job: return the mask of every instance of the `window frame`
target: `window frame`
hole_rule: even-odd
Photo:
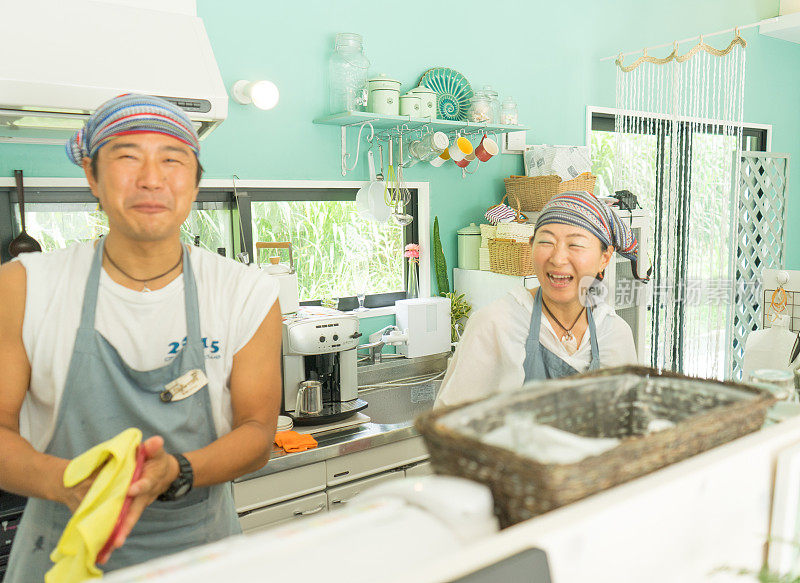
[[[657,139],[657,147],[656,188],[659,193],[663,193],[665,176],[665,145],[673,120],[664,115],[652,115],[653,123],[648,125],[645,131],[635,132],[642,135],[655,135]],[[591,139],[593,131],[615,132],[615,117],[621,110],[614,108],[605,108],[589,106],[587,110],[585,144],[591,150]],[[771,150],[772,125],[742,122],[742,151],[754,150],[767,152]],[[686,131],[687,124],[695,120],[679,116],[677,129],[683,156],[689,156],[692,146],[691,134]],[[673,352],[672,356],[673,362],[678,363],[679,369],[683,370],[683,340],[679,339],[672,348]],[[673,308],[679,336],[683,333],[683,320],[685,316],[682,306],[677,302]],[[687,192],[687,204],[681,221],[688,222],[689,197]],[[688,254],[688,245],[678,251],[684,254]],[[708,133],[723,134],[722,129]],[[753,140],[752,146],[748,146],[748,140]],[[652,307],[647,305],[648,312],[652,312]],[[685,181],[681,180],[678,184],[683,185]],[[659,217],[652,217],[658,222]],[[653,257],[655,263],[659,260]]]
[[[196,202],[222,202],[231,204],[232,257],[245,250],[254,261],[251,202],[286,200],[354,200],[356,191],[365,183],[352,181],[306,181],[238,180],[224,179],[202,179],[199,186],[200,190]],[[422,251],[418,267],[421,297],[431,296],[430,259],[430,216],[429,199],[430,187],[428,182],[412,182],[407,185],[411,193],[410,212],[415,220],[404,229],[404,245],[412,241],[420,243]],[[85,178],[62,178],[38,177],[25,179],[25,203],[95,203],[97,199],[92,195]],[[10,259],[7,248],[10,241],[20,230],[16,217],[15,206],[18,202],[13,178],[0,179],[0,261],[4,262]],[[395,292],[366,295],[365,306],[390,313],[395,301],[405,298],[405,290]],[[358,306],[356,297],[340,298],[340,310],[350,310]],[[407,281],[408,261],[404,261],[404,282]],[[367,317],[380,314],[365,312],[359,314]]]

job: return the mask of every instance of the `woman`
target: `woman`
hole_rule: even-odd
[[[541,287],[530,290],[519,288],[476,312],[471,316],[445,377],[435,406],[451,405],[481,398],[494,393],[518,389],[528,381],[558,378],[603,367],[636,363],[637,358],[630,326],[601,298],[604,288],[597,285],[615,250],[632,262],[633,274],[639,279],[636,266],[638,245],[634,235],[613,209],[586,192],[565,192],[551,199],[541,211],[531,242],[534,270]]]

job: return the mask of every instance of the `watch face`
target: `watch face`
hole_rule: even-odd
[[[176,489],[174,495],[177,499],[184,496],[191,490],[191,484],[187,481],[182,482]]]

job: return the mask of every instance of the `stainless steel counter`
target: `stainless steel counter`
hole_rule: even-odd
[[[400,379],[443,372],[446,367],[447,354],[416,359],[399,359],[375,365],[359,366],[358,377],[360,386],[359,397],[370,403],[365,412],[373,421],[359,426],[341,429],[314,435],[318,442],[317,448],[303,452],[289,454],[274,446],[269,462],[259,470],[234,480],[241,482],[376,447],[419,436],[413,425],[413,419],[420,413],[431,408],[442,380],[402,383],[407,386],[380,386],[384,383],[396,382]]]

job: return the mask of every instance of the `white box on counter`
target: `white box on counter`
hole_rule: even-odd
[[[396,309],[396,325],[402,330],[408,334],[408,343],[400,345],[398,349],[399,353],[409,358],[449,352],[451,348],[450,299],[441,297],[400,300],[395,303]]]

